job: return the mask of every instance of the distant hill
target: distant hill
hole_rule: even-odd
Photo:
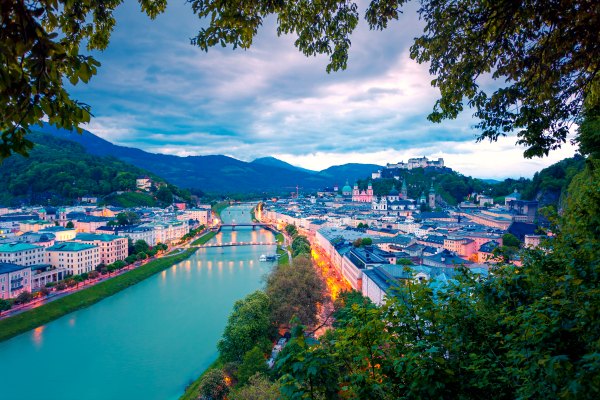
[[[294,171],[301,171],[313,174],[315,174],[318,172],[311,170],[295,166],[284,161],[278,159],[274,157],[263,157],[255,159],[250,163],[254,164],[258,164],[262,165],[271,166],[287,169]]]
[[[491,184],[497,184],[501,182],[501,181],[494,179],[480,179],[484,182]]]
[[[74,141],[86,148],[89,153],[102,156],[111,155],[121,160],[152,172],[180,187],[200,190],[206,193],[219,194],[246,193],[281,193],[290,192],[297,184],[304,191],[312,191],[337,184],[341,185],[347,179],[353,181],[382,167],[368,164],[350,164],[329,168],[321,172],[307,171],[271,157],[248,163],[231,157],[220,155],[196,156],[181,157],[170,155],[150,153],[139,149],[115,145],[87,131],[80,135],[46,125],[40,131],[50,135]]]
[[[164,184],[160,197],[168,203],[173,194],[184,195],[179,189],[169,185],[161,178],[147,171],[112,157],[105,157],[89,154],[82,145],[69,140],[34,132],[27,137],[36,144],[28,157],[13,155],[4,161],[0,170],[0,204],[5,205],[36,204],[49,205],[71,204],[81,197],[88,196],[97,197],[101,200],[108,196],[108,203],[121,206],[152,205],[161,204],[152,193],[136,193],[136,177],[148,175],[155,182],[159,182]],[[121,195],[115,192],[126,192]],[[184,194],[188,199],[190,194]]]
[[[382,166],[371,164],[363,164],[351,163],[337,166],[333,166],[319,172],[319,176],[326,178],[343,187],[347,179],[351,185],[360,178],[366,176],[370,177],[372,172],[376,172],[377,170],[382,169]]]
[[[561,208],[561,203],[574,176],[581,171],[582,171],[585,165],[585,158],[578,154],[573,157],[564,159],[535,173],[530,185],[524,195],[524,197],[540,201],[540,206],[553,205],[557,208]]]

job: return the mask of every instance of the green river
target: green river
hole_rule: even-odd
[[[0,398],[4,400],[35,400],[39,399],[60,400],[119,400],[123,399],[158,400],[177,399],[188,385],[217,357],[216,344],[221,335],[234,302],[262,286],[262,277],[272,268],[272,263],[259,262],[260,254],[275,254],[275,245],[199,249],[192,257],[136,285],[85,309],[70,314],[0,344]],[[209,242],[275,242],[274,235],[268,230],[237,227],[234,231],[227,227]],[[250,222],[250,206],[236,206],[225,209],[222,213],[223,222]]]

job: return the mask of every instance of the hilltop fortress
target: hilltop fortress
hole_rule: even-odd
[[[426,157],[419,157],[417,158],[409,158],[407,163],[402,161],[398,163],[394,164],[387,163],[385,168],[392,169],[406,169],[410,170],[414,168],[418,168],[435,167],[444,168],[444,162],[443,158],[438,158],[438,161],[430,160]]]

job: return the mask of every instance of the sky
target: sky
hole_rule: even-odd
[[[328,56],[306,57],[295,48],[293,36],[277,36],[275,18],[266,19],[250,50],[217,47],[204,52],[190,44],[190,40],[205,23],[192,13],[190,5],[179,0],[170,2],[165,13],[152,20],[140,11],[136,1],[128,1],[116,10],[117,24],[107,50],[93,54],[102,64],[97,74],[88,85],[80,84],[71,89],[72,97],[91,105],[94,117],[86,129],[114,143],[143,149],[150,152],[180,155],[223,154],[247,161],[260,157],[272,156],[301,167],[317,170],[350,162],[379,164],[394,163],[414,157],[444,158],[446,165],[464,174],[482,178],[531,177],[534,172],[575,153],[575,148],[568,143],[545,159],[525,160],[522,155],[525,148],[515,146],[516,138],[508,136],[494,143],[474,141],[479,133],[474,127],[473,110],[466,110],[457,119],[435,124],[426,119],[439,95],[437,89],[431,87],[428,66],[416,64],[408,55],[409,47],[422,29],[414,3],[408,6],[402,16],[385,31],[370,31],[362,19],[353,35],[347,70],[327,74]]]

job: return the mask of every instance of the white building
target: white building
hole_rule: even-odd
[[[55,240],[60,242],[63,241],[68,241],[74,239],[78,231],[74,228],[68,228],[60,226],[55,226],[37,231],[40,233],[50,233],[55,236]]]
[[[0,244],[0,262],[5,263],[11,263],[24,266],[29,266],[43,264],[45,261],[45,251],[44,247],[21,242],[15,242],[17,243]]]
[[[151,189],[152,183],[151,179],[148,177],[141,177],[136,179],[136,185],[137,189],[141,190],[148,191]]]
[[[201,224],[205,225],[209,225],[211,221],[211,210],[209,209],[192,208],[185,210],[184,215],[187,220],[197,220]]]
[[[119,236],[104,234],[96,234],[82,233],[77,235],[74,241],[96,246],[99,248],[100,259],[100,263],[107,264],[111,264],[119,260],[124,260],[128,255],[128,238]]]
[[[140,227],[147,227],[153,229],[154,233],[154,244],[147,243],[153,246],[158,243],[169,243],[182,239],[180,238],[189,232],[189,224],[187,220],[183,221],[173,220],[174,221],[162,222],[157,222],[145,224]]]
[[[9,263],[0,262],[0,299],[7,299],[16,297],[21,293],[25,291],[31,292],[31,267]]]
[[[129,226],[109,227],[107,226],[99,228],[96,231],[97,234],[103,234],[118,235],[127,237],[131,239],[134,243],[138,240],[142,240],[146,242],[149,246],[153,246],[157,244],[157,240],[154,228],[149,226],[134,225],[136,226]]]
[[[390,287],[391,286],[397,283],[396,279],[388,273],[382,268],[376,267],[376,268],[365,270],[363,271],[362,286],[361,292],[365,296],[372,300],[376,305],[381,306],[384,302]]]
[[[101,262],[99,247],[89,244],[74,242],[63,242],[47,248],[47,262],[52,265],[58,268],[65,268],[68,275],[77,275],[94,270]]]

